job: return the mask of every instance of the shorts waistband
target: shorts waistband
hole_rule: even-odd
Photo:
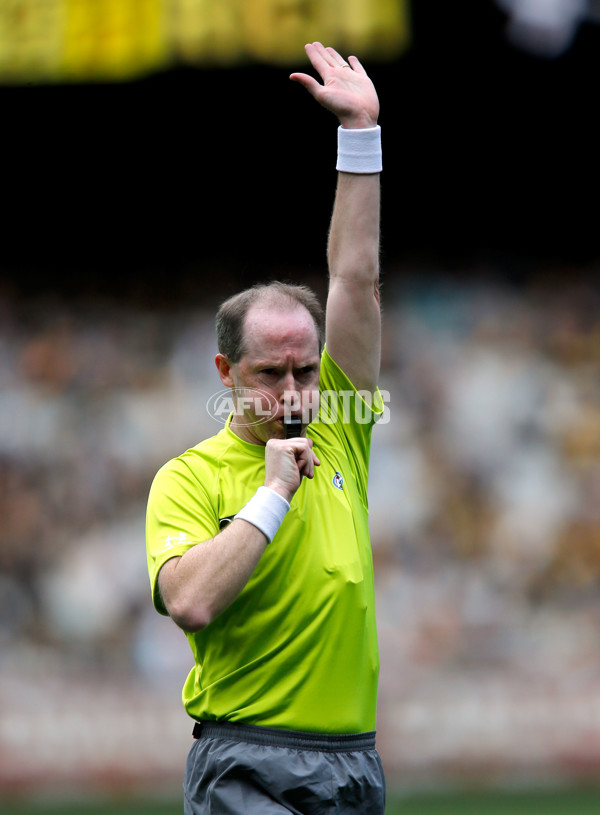
[[[195,740],[205,736],[215,738],[240,741],[260,745],[301,749],[322,752],[351,752],[371,750],[375,748],[376,736],[376,731],[353,734],[325,734],[291,730],[284,730],[276,728],[227,722],[203,721],[195,724],[193,730]]]

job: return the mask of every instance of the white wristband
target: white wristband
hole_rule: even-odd
[[[269,544],[277,532],[287,512],[290,508],[290,504],[275,491],[262,485],[250,500],[236,515],[234,519],[243,519],[258,528],[267,537]]]
[[[338,153],[336,170],[344,172],[361,174],[380,173],[382,168],[381,127],[377,124],[375,127],[360,129],[346,129],[338,126]]]

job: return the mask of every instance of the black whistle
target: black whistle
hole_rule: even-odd
[[[298,437],[301,435],[302,425],[301,419],[298,417],[291,417],[284,421],[285,437],[287,439]]]

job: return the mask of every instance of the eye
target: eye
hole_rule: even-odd
[[[315,368],[314,366],[310,365],[309,366],[305,366],[299,369],[297,373],[298,376],[302,376],[306,377],[310,375],[314,372]]]

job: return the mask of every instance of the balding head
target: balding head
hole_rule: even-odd
[[[258,284],[226,300],[219,308],[216,319],[218,350],[232,362],[238,362],[245,350],[244,342],[246,318],[252,306],[255,314],[257,309],[273,310],[280,312],[290,311],[301,308],[308,312],[315,326],[320,352],[323,345],[323,310],[315,293],[307,286],[282,283],[276,281],[265,284]]]

